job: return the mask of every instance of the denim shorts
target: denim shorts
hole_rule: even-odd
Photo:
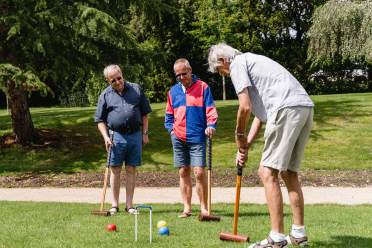
[[[171,138],[173,147],[174,161],[174,167],[178,168],[186,166],[200,167],[204,167],[206,164],[206,147],[205,143],[187,143],[179,139],[173,134],[171,134]]]
[[[139,131],[129,134],[124,134],[113,131],[113,143],[114,145],[111,150],[111,156],[109,156],[110,160],[110,166],[122,166],[124,162],[125,165],[136,166],[141,166],[142,146],[142,133]],[[112,135],[112,130],[110,134]]]

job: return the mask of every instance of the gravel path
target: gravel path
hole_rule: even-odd
[[[99,203],[102,188],[58,188],[42,187],[40,188],[0,188],[0,201],[26,201],[49,202],[70,202],[93,203]],[[348,205],[367,204],[372,204],[372,187],[355,188],[353,187],[303,187],[305,204],[316,204],[331,203]],[[135,192],[134,201],[136,204],[149,203],[181,203],[180,191],[178,187],[138,187]],[[264,191],[264,187],[243,187],[241,190],[241,203],[248,203],[265,204]],[[212,191],[212,203],[233,203],[235,198],[235,187],[215,187]],[[122,188],[120,199],[125,199],[125,189]],[[198,203],[194,187],[193,198],[193,203]],[[106,202],[110,202],[110,195],[108,190]],[[287,204],[288,200],[287,194],[284,194],[284,200]],[[287,192],[285,188],[282,188],[283,192]]]

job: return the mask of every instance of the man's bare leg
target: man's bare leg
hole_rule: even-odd
[[[110,168],[111,172],[110,177],[110,182],[112,198],[112,207],[118,207],[119,205],[120,186],[120,177],[122,166],[111,166]]]
[[[278,170],[277,170],[261,165],[259,169],[259,174],[264,185],[266,197],[267,202],[270,214],[271,224],[272,231],[283,234],[284,233],[283,212],[283,204],[282,193],[280,187],[278,174]]]
[[[180,183],[180,188],[181,194],[183,201],[184,205],[184,209],[183,212],[186,213],[190,213],[191,211],[192,188],[191,174],[191,170],[190,166],[184,166],[179,169]]]
[[[200,200],[201,214],[208,214],[207,201],[208,197],[207,186],[207,179],[204,167],[194,167],[194,173],[196,181],[196,191]]]
[[[126,177],[126,205],[127,209],[134,207],[133,206],[133,199],[135,186],[136,180],[136,168],[135,166],[127,165],[126,167],[125,165]]]
[[[303,193],[301,187],[301,185],[298,178],[298,172],[287,171],[285,172],[281,172],[281,176],[285,183],[287,188],[290,202],[293,216],[293,224],[297,225],[298,226],[304,226],[304,200]]]

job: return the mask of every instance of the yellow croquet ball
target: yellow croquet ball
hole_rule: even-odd
[[[157,228],[166,227],[167,225],[166,221],[162,220],[160,220],[159,222],[158,220],[157,227]]]

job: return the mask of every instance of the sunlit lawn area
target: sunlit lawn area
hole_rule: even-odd
[[[149,245],[149,212],[145,210],[139,214],[139,242],[134,242],[134,216],[121,212],[118,216],[104,217],[90,215],[90,210],[98,208],[97,204],[40,203],[22,202],[0,202],[0,212],[2,213],[0,235],[0,247],[10,247],[14,248],[33,247],[137,247],[244,247],[247,245],[219,241],[218,236],[220,231],[232,232],[233,204],[215,204],[213,213],[221,217],[221,222],[198,222],[196,211],[192,217],[185,219],[176,218],[182,205],[153,205],[153,243]],[[354,247],[363,248],[372,247],[372,229],[369,224],[372,217],[372,206],[306,205],[306,215],[307,231],[310,238],[310,247]],[[266,237],[269,229],[269,219],[266,207],[262,205],[253,205],[241,204],[238,232],[241,235],[247,235],[254,241]],[[168,224],[170,231],[170,236],[157,236],[156,223],[160,220],[165,220]],[[108,223],[116,223],[118,232],[108,232],[104,229]],[[289,230],[290,222],[290,210],[286,206],[285,211],[286,230]]]
[[[24,148],[17,146],[0,150],[0,175],[29,172],[33,171],[44,173],[59,172],[70,173],[80,171],[95,171],[100,170],[105,162],[105,154],[102,140],[93,121],[94,107],[87,108],[32,108],[32,116],[34,124],[37,128],[52,129],[57,135],[64,135],[59,145],[45,148],[33,149]],[[321,169],[372,169],[372,124],[372,93],[359,94],[325,95],[312,97],[316,105],[315,110],[314,126],[303,162],[304,168]],[[172,151],[169,137],[163,126],[165,102],[158,104],[152,104],[153,111],[150,116],[150,143],[144,148],[143,165],[141,170],[152,171],[172,171]],[[235,152],[234,135],[237,106],[237,100],[216,101],[219,115],[217,134],[214,139],[213,145],[214,165],[216,171],[234,166],[234,156]],[[250,152],[248,166],[251,170],[256,169],[259,162],[263,142],[262,133]],[[11,132],[11,120],[5,109],[0,111],[0,135]]]

